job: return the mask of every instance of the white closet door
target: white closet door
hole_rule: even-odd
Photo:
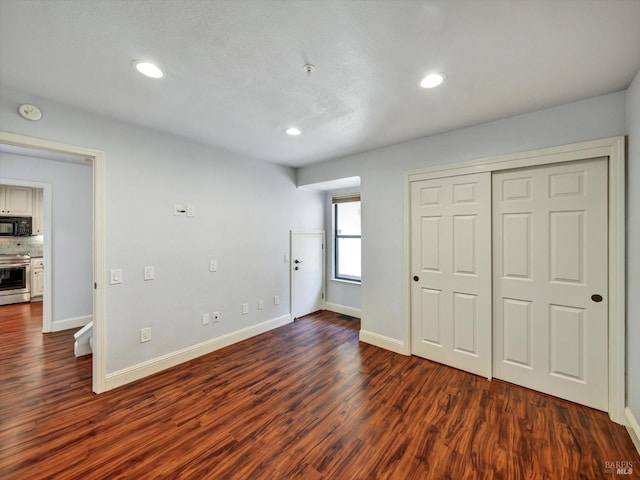
[[[412,350],[413,354],[486,377],[491,377],[491,174],[483,173],[415,182],[411,183],[411,269],[412,281],[411,300]]]
[[[607,163],[606,158],[586,161],[502,172],[493,175],[494,299],[494,377],[602,410],[608,410],[607,288],[608,284],[607,255]]]

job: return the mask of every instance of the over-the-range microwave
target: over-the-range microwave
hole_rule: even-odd
[[[0,217],[0,236],[30,236],[32,232],[32,217]]]

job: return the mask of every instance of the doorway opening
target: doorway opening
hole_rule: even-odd
[[[351,317],[361,318],[361,283],[366,280],[366,273],[362,273],[363,264],[361,250],[362,242],[361,233],[361,207],[366,208],[366,202],[362,201],[361,190],[361,177],[354,176],[301,185],[297,186],[302,189],[324,192],[325,197],[324,204],[324,229],[327,233],[325,248],[325,295],[323,308]],[[341,204],[346,211],[338,212],[338,217],[344,219],[352,219],[343,227],[336,224],[336,204]],[[335,252],[341,248],[343,255],[342,259]],[[363,240],[366,248],[366,239]]]
[[[3,152],[20,151],[24,154],[28,151],[32,157],[56,160],[73,158],[92,163],[93,197],[92,207],[93,219],[93,243],[92,247],[93,281],[93,346],[92,369],[92,389],[96,394],[105,391],[106,379],[104,333],[104,287],[103,283],[104,273],[104,153],[98,150],[0,131],[0,148]],[[44,213],[43,258],[52,258],[51,242],[52,234],[51,221],[52,185],[43,182],[5,179],[15,183],[27,185],[33,188],[43,188]],[[58,267],[53,264],[49,269],[45,260],[44,280],[45,288],[43,298],[43,332],[53,331],[52,311],[53,301],[51,294],[52,270]],[[73,349],[73,343],[68,348]]]
[[[26,264],[25,286],[23,298],[16,298],[16,300],[27,301],[34,296],[32,292],[37,288],[33,283],[35,262],[39,260],[44,264],[51,265],[51,192],[52,188],[51,184],[37,181],[25,180],[19,180],[11,178],[5,178],[5,172],[0,170],[0,184],[6,196],[13,190],[28,192],[27,195],[34,197],[41,194],[41,202],[38,209],[39,220],[35,220],[36,216],[35,211],[30,226],[31,236],[3,237],[4,247],[11,255],[15,255],[13,262],[24,257],[20,262]],[[42,268],[38,282],[48,286],[42,292],[43,311],[42,332],[47,333],[52,332],[51,270]],[[9,153],[16,153],[25,154],[29,152],[36,155],[35,151],[24,149],[10,149],[4,145],[0,145],[0,154]],[[36,234],[36,230],[43,230],[40,234]],[[32,204],[28,210],[34,211]],[[24,214],[19,212],[14,215]],[[37,193],[32,195],[32,191]]]

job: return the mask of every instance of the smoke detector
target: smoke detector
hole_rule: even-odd
[[[37,107],[33,105],[29,104],[24,104],[19,106],[18,111],[21,117],[28,120],[33,121],[37,121],[42,118],[42,114],[41,110]]]

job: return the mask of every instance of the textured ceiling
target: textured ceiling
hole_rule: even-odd
[[[0,0],[0,87],[9,87],[134,123],[169,132],[263,160],[297,166],[625,89],[640,68],[640,0],[548,0],[468,1],[338,0]],[[166,70],[166,79],[152,80],[141,76],[130,66],[133,59],[152,59]],[[448,78],[440,88],[429,90],[418,88],[418,82],[429,71],[443,71]],[[304,133],[294,139],[283,134],[289,125],[297,125]],[[316,71],[308,77],[302,68],[307,62],[316,65]]]

